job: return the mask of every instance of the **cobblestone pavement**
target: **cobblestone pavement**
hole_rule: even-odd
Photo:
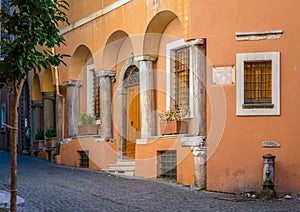
[[[143,179],[118,177],[103,172],[55,165],[35,158],[18,155],[18,195],[25,199],[25,205],[22,211],[106,211],[215,211],[300,211],[300,200],[295,198],[291,200],[286,199],[267,201],[246,198],[238,195],[209,192],[194,191],[187,187],[173,183]],[[8,189],[9,185],[10,161],[10,154],[7,152],[0,151],[0,189]]]

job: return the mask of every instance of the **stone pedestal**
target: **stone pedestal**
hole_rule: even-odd
[[[141,125],[141,138],[148,138],[155,135],[156,131],[155,124],[155,115],[151,113],[154,111],[154,104],[153,81],[153,62],[155,62],[157,58],[152,57],[148,56],[140,56],[135,58],[135,59],[138,63],[138,67],[140,72],[140,103]]]
[[[275,168],[274,169],[275,163],[275,158],[277,157],[271,154],[267,154],[263,156],[263,183],[267,180],[268,176],[267,178],[267,173],[269,173],[269,178],[272,182],[274,185]]]
[[[70,80],[68,81],[63,83],[63,86],[65,86],[67,91],[66,101],[66,105],[67,115],[66,113],[67,121],[67,136],[69,137],[73,137],[78,135],[78,127],[80,116],[80,88],[82,84],[82,81],[74,80]]]
[[[112,81],[116,80],[114,78],[116,73],[113,71],[105,70],[101,70],[96,72],[96,75],[98,79],[100,91],[100,109],[101,129],[101,137],[106,139],[107,140],[112,138]]]

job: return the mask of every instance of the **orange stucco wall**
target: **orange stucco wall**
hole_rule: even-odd
[[[176,150],[177,156],[177,182],[181,183],[185,185],[192,185],[194,182],[194,158],[192,154],[190,149],[186,147],[182,147],[178,138],[169,138],[159,138],[156,140],[148,140],[147,144],[136,144],[136,170],[135,175],[144,177],[149,178],[157,178],[159,174],[158,165],[159,161],[158,156],[160,151]]]
[[[132,53],[135,57],[147,52],[143,52],[144,33],[148,32],[163,33],[159,45],[157,54],[158,58],[154,65],[155,109],[161,111],[166,109],[165,82],[165,71],[166,67],[165,50],[166,43],[182,38],[186,40],[197,38],[206,38],[207,74],[207,117],[207,145],[208,151],[207,160],[207,189],[228,192],[260,191],[262,187],[262,155],[270,153],[276,156],[275,175],[275,188],[277,192],[300,192],[300,184],[297,180],[300,176],[300,156],[297,151],[300,146],[297,135],[300,118],[300,103],[297,91],[300,87],[298,81],[300,76],[299,65],[300,45],[298,41],[300,29],[300,16],[297,10],[300,4],[297,0],[284,4],[281,0],[251,1],[251,3],[238,0],[221,1],[217,0],[195,0],[161,1],[154,8],[151,1],[134,0],[82,26],[70,30],[64,34],[68,45],[55,50],[59,52],[73,56],[65,60],[67,67],[60,66],[60,84],[70,79],[79,79],[80,73],[91,58],[95,65],[95,70],[109,69],[115,71],[117,82],[113,84],[113,101],[117,92],[117,84],[120,77],[120,71],[125,60],[129,58]],[[240,117],[236,116],[236,84],[223,86],[212,86],[212,67],[236,66],[236,53],[257,52],[279,51],[281,55],[281,85],[281,116],[252,116]],[[136,175],[153,178],[157,177],[156,161],[157,151],[161,151],[174,148],[180,153],[188,150],[179,146],[177,139],[161,139],[142,145],[137,145],[136,152]],[[78,0],[71,3],[70,16],[71,23],[85,17],[93,12],[102,9],[102,5],[95,1]],[[278,40],[246,41],[236,41],[235,32],[267,31],[269,30],[284,30],[282,38]],[[194,180],[193,161],[190,151],[178,166],[178,180],[184,184],[192,184]],[[76,139],[69,144],[62,145],[62,163],[69,165],[78,165],[78,151],[81,147]],[[103,151],[100,162],[102,168],[107,166],[106,158],[111,152],[106,143],[95,144],[91,141],[85,140],[90,145],[86,148],[99,148],[99,152]],[[121,114],[117,113],[118,102],[113,102],[113,139],[118,139],[117,117]],[[281,148],[262,148],[261,141],[275,141],[281,144]],[[123,43],[113,46],[112,42],[125,37],[129,38]],[[155,46],[155,39],[145,41],[154,41],[148,46]],[[116,152],[117,142],[111,144]],[[172,20],[166,24],[167,19],[174,16]],[[157,118],[157,135],[159,133]]]
[[[279,0],[271,1],[263,1],[256,0],[249,2],[234,0],[221,2],[217,0],[208,1],[202,0],[191,0],[191,37],[202,37],[207,39],[207,58],[211,66],[236,66],[236,53],[259,52],[279,51],[281,55],[281,81],[280,85],[281,91],[281,116],[266,116],[240,117],[236,116],[236,84],[222,87],[226,100],[218,107],[223,107],[226,119],[223,133],[220,138],[213,135],[215,123],[209,120],[208,153],[207,189],[232,192],[249,191],[254,190],[259,192],[262,188],[262,156],[268,152],[276,156],[275,175],[275,188],[277,192],[300,192],[299,175],[300,156],[297,151],[300,147],[298,140],[300,113],[299,109],[300,105],[299,95],[295,91],[300,89],[298,81],[300,74],[299,70],[300,63],[298,59],[300,52],[300,45],[298,40],[300,21],[297,9],[300,5],[299,1],[293,1],[286,4]],[[235,32],[269,31],[269,30],[284,30],[281,40],[246,41],[240,42],[235,40]],[[211,85],[211,69],[207,69],[208,87],[211,94],[208,98],[216,98],[212,93],[221,87]],[[261,141],[275,141],[281,144],[281,148],[262,148]],[[222,115],[217,113],[222,109],[215,109],[210,105],[207,112],[211,115],[209,119],[215,114]]]
[[[129,3],[125,4],[121,7],[117,8],[106,14],[82,26],[72,29],[64,34],[66,40],[67,46],[62,46],[55,51],[62,52],[65,54],[73,55],[76,49],[81,45],[86,46],[90,51],[92,53],[95,65],[95,70],[99,70],[103,69],[102,64],[102,55],[104,51],[104,48],[111,35],[112,35],[116,32],[121,31],[135,38],[140,41],[147,29],[148,25],[151,21],[151,20],[157,13],[165,11],[170,11],[178,16],[181,24],[189,25],[189,22],[185,21],[184,16],[186,12],[188,12],[182,1],[174,2],[162,1],[154,10],[149,2],[133,0]],[[99,2],[90,0],[87,7],[81,7],[87,3],[87,1],[81,0],[75,3],[71,3],[69,14],[70,13],[71,17],[70,19],[72,24],[76,19],[72,15],[84,18],[94,10],[101,10]],[[78,68],[72,66],[72,58],[66,58],[65,61],[68,65],[67,67],[60,65],[60,81],[63,82],[69,79],[77,79],[79,75],[79,71],[74,71]],[[142,46],[142,42],[132,42],[134,55],[139,55],[143,54]],[[164,26],[165,24],[164,20],[156,21],[157,26]],[[188,34],[187,27],[183,27],[184,34]],[[161,33],[161,31],[155,31],[155,28],[152,33]],[[166,17],[162,17],[162,19],[168,19],[167,14]],[[114,67],[104,67],[112,69]],[[136,20],[138,16],[139,21]]]
[[[109,164],[115,164],[117,156],[116,149],[116,143],[106,142],[98,142],[92,137],[79,137],[81,138],[72,139],[71,143],[65,144],[61,144],[60,147],[61,164],[78,167],[80,163],[80,159],[78,151],[84,151],[89,150],[89,168],[97,170],[103,169],[107,169]]]

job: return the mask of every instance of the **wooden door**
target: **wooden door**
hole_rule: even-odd
[[[141,129],[140,124],[140,104],[139,87],[137,84],[136,86],[132,86],[127,88],[127,109],[128,113],[127,118],[127,137],[126,150],[126,154],[127,158],[135,158],[135,151],[136,139],[140,138],[140,133]]]

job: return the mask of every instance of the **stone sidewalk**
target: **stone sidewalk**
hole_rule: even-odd
[[[156,180],[122,177],[115,176],[101,171],[96,171],[55,165],[35,158],[18,155],[18,195],[25,200],[25,205],[19,211],[110,211],[215,211],[300,211],[300,201],[296,198],[289,200],[283,199],[279,199],[268,201],[264,201],[239,195],[227,194],[204,191],[197,191],[193,188],[168,182]],[[0,189],[4,190],[9,188],[9,153],[0,151]]]

